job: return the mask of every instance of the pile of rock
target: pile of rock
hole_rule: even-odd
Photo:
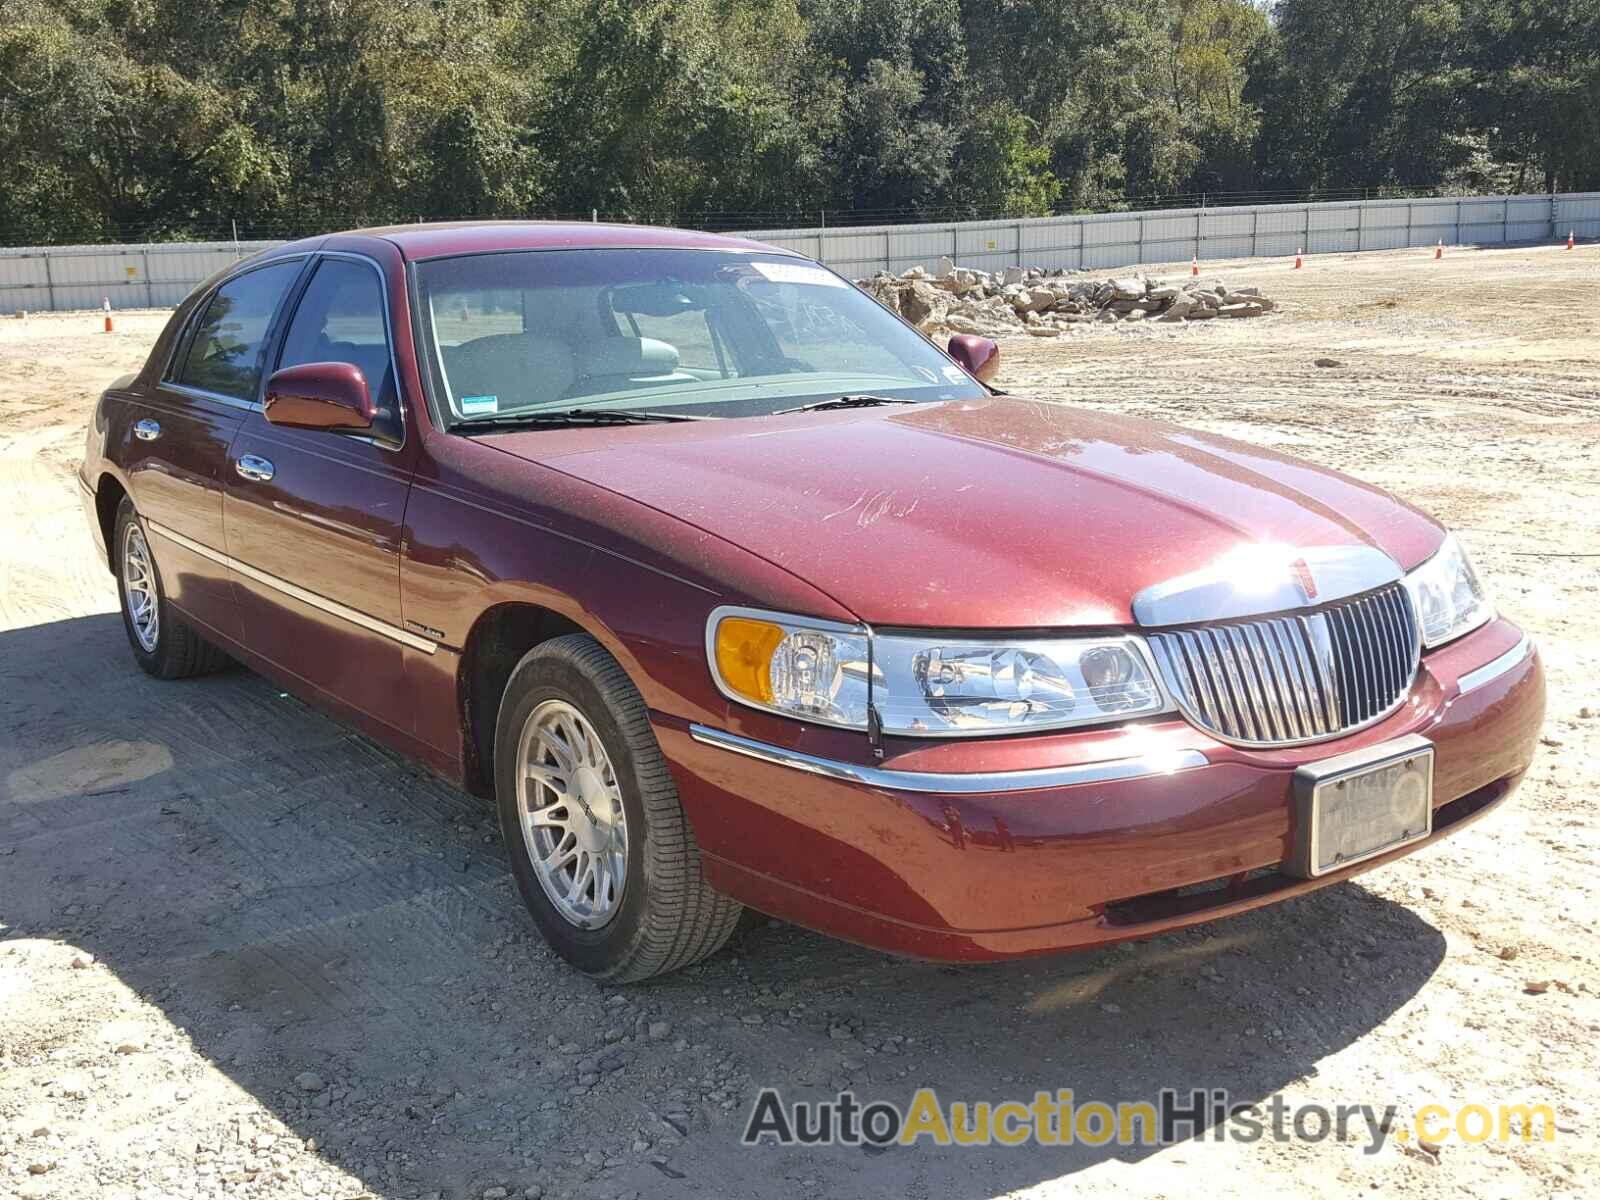
[[[1022,333],[1053,337],[1087,323],[1156,320],[1173,323],[1220,318],[1255,317],[1274,310],[1275,304],[1254,288],[1230,288],[1222,284],[1191,279],[1180,287],[1138,274],[1102,279],[1085,275],[1016,267],[993,273],[956,267],[946,259],[937,275],[917,266],[899,276],[884,272],[856,284],[885,306],[929,334],[946,331],[997,337]]]

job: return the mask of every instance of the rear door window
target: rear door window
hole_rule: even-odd
[[[362,371],[379,414],[372,432],[397,441],[401,436],[396,391],[380,274],[364,262],[328,257],[321,262],[301,298],[283,340],[278,369],[316,362],[339,362],[354,365]]]
[[[301,270],[301,260],[291,260],[252,270],[221,285],[206,306],[193,335],[182,367],[175,374],[175,383],[253,403],[257,397],[263,366],[263,355],[272,318],[289,287]]]

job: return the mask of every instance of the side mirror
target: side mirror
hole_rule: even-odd
[[[326,430],[369,430],[377,414],[364,373],[350,363],[320,362],[298,365],[277,371],[268,379],[264,415],[270,423],[285,427]]]
[[[967,334],[956,334],[950,338],[947,349],[948,355],[978,380],[987,383],[997,374],[1000,363],[1000,349],[995,341],[984,337]]]

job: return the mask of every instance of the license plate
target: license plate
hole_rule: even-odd
[[[1415,734],[1298,768],[1294,776],[1296,817],[1295,855],[1284,867],[1293,874],[1313,878],[1426,838],[1431,833],[1433,748],[1430,742]]]

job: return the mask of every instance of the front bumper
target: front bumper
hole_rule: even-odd
[[[709,729],[657,715],[657,731],[704,855],[708,881],[757,909],[847,939],[894,952],[951,960],[1002,958],[1067,949],[1141,936],[1287,898],[1379,865],[1458,829],[1508,796],[1531,761],[1544,711],[1544,679],[1538,652],[1514,624],[1498,621],[1425,657],[1408,700],[1395,714],[1355,735],[1310,746],[1261,750],[1224,745],[1178,719],[1066,736],[914,745],[880,764],[864,755],[860,737],[833,732],[793,734],[795,724],[728,712],[738,731]],[[1435,833],[1427,840],[1310,881],[1275,870],[1290,856],[1295,839],[1291,779],[1296,766],[1415,732],[1435,744]],[[753,734],[791,733],[789,746]]]

